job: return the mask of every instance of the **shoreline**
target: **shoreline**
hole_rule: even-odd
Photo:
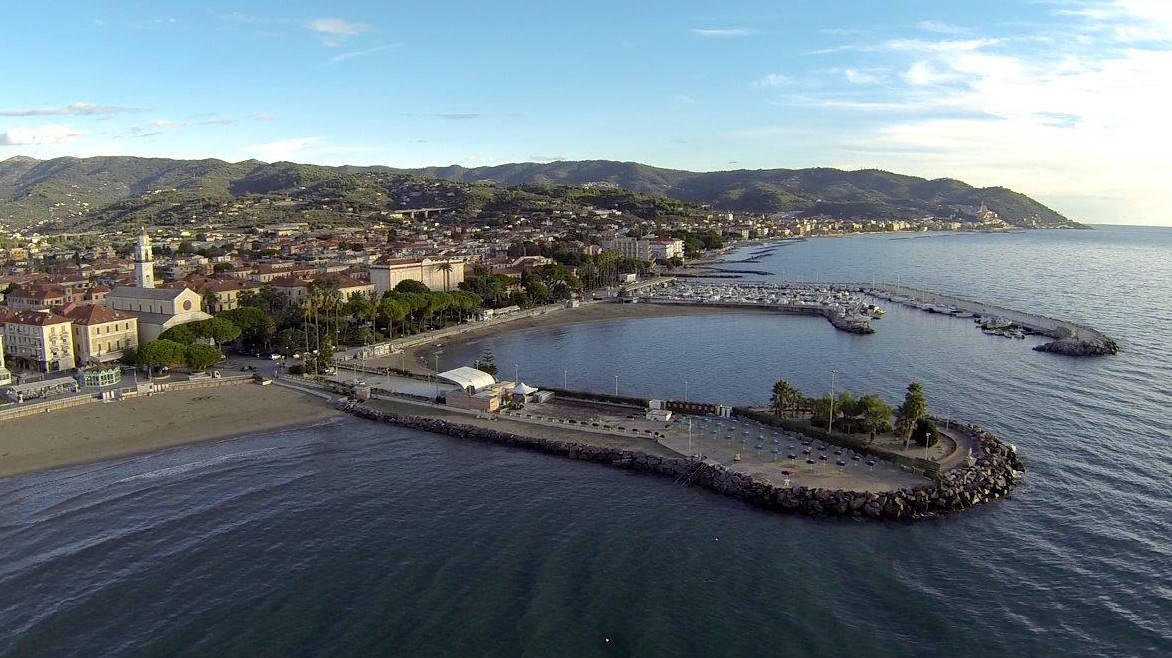
[[[147,397],[88,405],[13,419],[4,423],[5,432],[0,441],[0,479],[144,454],[181,445],[234,439],[251,434],[304,426],[339,417],[338,411],[325,400],[284,388],[242,385],[162,393]]]

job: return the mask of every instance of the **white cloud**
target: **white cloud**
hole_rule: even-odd
[[[139,112],[140,108],[108,105],[103,105],[81,102],[76,102],[68,105],[52,107],[42,107],[0,111],[0,116],[41,116],[70,115],[87,116]]]
[[[349,38],[371,31],[371,26],[363,23],[347,21],[339,18],[328,18],[316,18],[306,22],[305,27],[325,37],[322,44],[333,47],[340,46]]]
[[[999,43],[1001,39],[983,38],[963,39],[939,40],[934,41],[917,39],[891,39],[875,46],[861,48],[865,50],[874,50],[900,52],[945,53],[976,51]]]
[[[917,86],[929,86],[942,84],[955,81],[957,80],[957,76],[944,72],[936,70],[930,62],[924,60],[920,60],[913,63],[902,75],[903,80],[910,85]]]
[[[323,67],[330,66],[352,59],[363,57],[395,47],[398,44],[387,44],[370,48],[364,50],[341,53],[328,60],[322,65]]]
[[[883,82],[885,69],[866,69],[846,68],[843,73],[847,81],[852,84],[859,85],[868,85],[877,84]]]
[[[680,93],[676,93],[673,97],[673,101],[678,104],[683,104],[688,105],[695,104],[696,102],[695,98],[686,94]]]
[[[777,73],[771,73],[753,82],[752,86],[761,88],[782,86],[793,82],[793,79],[789,76]]]
[[[934,20],[922,20],[917,23],[917,27],[921,30],[940,34],[957,35],[970,33],[969,29]]]
[[[325,137],[319,136],[284,139],[272,142],[244,147],[243,151],[266,162],[274,162],[286,160],[294,160],[299,154],[304,155],[308,149],[323,142]]]
[[[755,35],[759,33],[757,30],[750,28],[694,28],[690,31],[696,35],[707,38],[719,38],[742,37]]]
[[[836,47],[837,52],[857,52],[860,72],[881,52],[885,65],[901,73],[886,80],[882,87],[842,88],[814,87],[779,101],[789,106],[810,106],[857,116],[848,129],[830,138],[830,151],[840,150],[836,166],[879,167],[934,177],[953,176],[977,185],[1004,185],[1034,196],[1079,220],[1125,222],[1170,221],[1166,203],[1168,181],[1172,179],[1172,136],[1165,117],[1172,94],[1167,72],[1172,69],[1172,2],[1149,0],[1107,0],[1066,4],[1055,10],[1050,22],[1035,25],[1030,33],[982,38],[899,39]]]
[[[12,146],[21,145],[35,145],[58,144],[71,142],[87,134],[87,132],[62,125],[45,125],[33,128],[12,128],[0,134],[0,145]]]

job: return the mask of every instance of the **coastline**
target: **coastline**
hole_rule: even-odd
[[[338,416],[338,412],[325,400],[279,387],[240,385],[172,392],[33,415],[5,421],[3,436],[0,440],[0,478],[144,453],[190,443],[230,439],[248,434],[305,425]]]

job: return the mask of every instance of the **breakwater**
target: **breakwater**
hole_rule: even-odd
[[[1038,334],[1053,338],[1052,342],[1036,346],[1034,350],[1074,356],[1090,356],[1116,354],[1120,348],[1114,340],[1093,328],[1071,322],[967,299],[948,294],[929,291],[891,283],[851,283],[837,285],[845,289],[860,292],[892,301],[899,298],[919,303],[952,307],[986,317],[999,317]]]
[[[358,417],[438,434],[520,448],[672,478],[681,485],[697,486],[773,511],[811,516],[832,516],[895,520],[912,520],[930,518],[973,507],[1007,496],[1025,467],[1011,447],[974,425],[964,427],[980,440],[980,454],[964,466],[942,473],[933,483],[920,487],[884,492],[867,492],[779,486],[708,460],[680,457],[666,457],[635,451],[589,445],[575,442],[546,439],[457,423],[421,415],[411,415],[380,411],[352,401],[341,403],[340,408]]]

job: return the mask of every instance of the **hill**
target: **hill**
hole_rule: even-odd
[[[501,195],[500,186],[514,188],[532,204],[537,197],[581,203],[598,203],[661,214],[680,211],[678,202],[720,210],[752,213],[793,212],[844,218],[914,218],[929,215],[971,221],[982,203],[1015,227],[1078,226],[1073,222],[1027,196],[1002,187],[976,188],[952,179],[931,180],[876,170],[845,171],[827,168],[696,172],[659,168],[632,162],[596,161],[510,164],[472,169],[458,166],[399,169],[384,167],[331,167],[283,162],[196,160],[126,157],[60,158],[44,161],[18,156],[0,162],[0,221],[16,227],[69,230],[116,226],[124,222],[169,223],[199,217],[233,215],[242,201],[264,211],[251,215],[267,222],[291,219],[311,208],[324,221],[401,208],[448,207],[474,214]],[[329,201],[314,208],[313,199]]]

